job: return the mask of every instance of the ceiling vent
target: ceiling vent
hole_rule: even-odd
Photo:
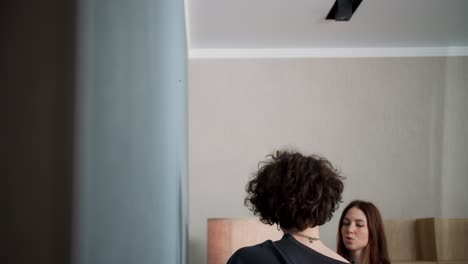
[[[336,0],[326,18],[328,20],[345,21],[349,21],[356,10],[362,1],[363,0]]]

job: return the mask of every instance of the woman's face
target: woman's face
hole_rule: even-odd
[[[341,233],[344,244],[349,251],[354,252],[359,252],[367,246],[369,237],[368,224],[367,219],[365,215],[361,210],[356,207],[354,207],[348,210],[343,220],[343,224],[341,229]]]

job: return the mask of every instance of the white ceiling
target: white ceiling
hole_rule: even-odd
[[[190,49],[284,49],[337,48],[430,47],[468,47],[468,0],[363,0],[361,4],[349,22],[340,22],[324,20],[335,1],[331,0],[186,0],[188,40]]]

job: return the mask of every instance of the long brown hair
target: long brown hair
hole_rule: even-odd
[[[350,253],[344,244],[341,232],[344,217],[350,208],[359,208],[365,215],[367,219],[367,224],[369,232],[369,236],[368,245],[364,248],[363,253],[366,259],[361,263],[357,264],[390,264],[384,227],[381,215],[376,206],[372,203],[360,200],[355,200],[348,205],[343,211],[339,221],[337,251],[338,254],[350,261]]]

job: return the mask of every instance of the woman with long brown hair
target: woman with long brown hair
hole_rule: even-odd
[[[355,200],[348,205],[344,210],[339,221],[338,238],[337,253],[353,263],[362,264],[390,264],[383,222],[380,212],[375,205],[370,202]]]

